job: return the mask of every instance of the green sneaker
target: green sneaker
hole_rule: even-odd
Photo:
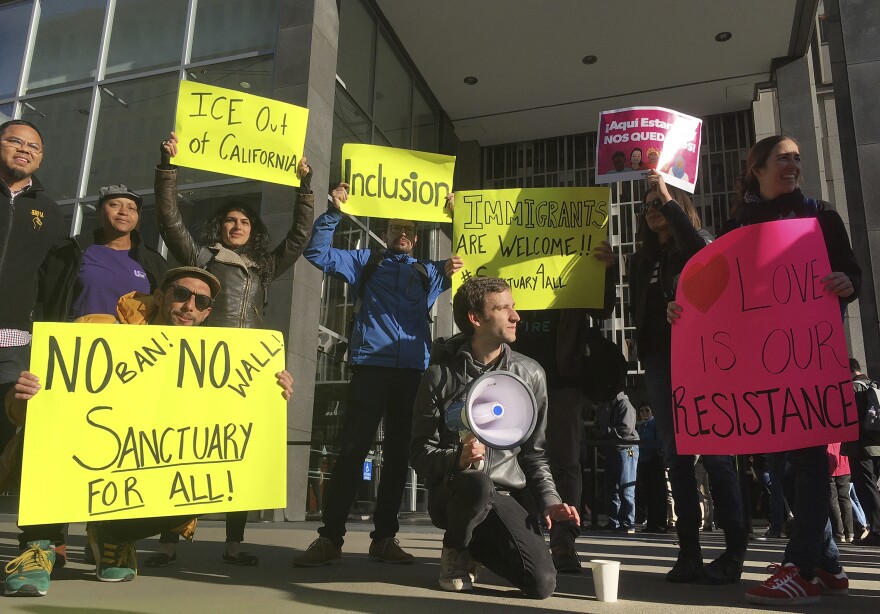
[[[137,573],[137,558],[135,545],[130,542],[124,542],[117,544],[105,541],[102,535],[100,522],[88,523],[87,530],[88,544],[97,562],[96,567],[96,576],[99,581],[110,582],[125,582],[133,580]]]
[[[50,577],[56,558],[55,552],[51,549],[50,540],[28,542],[29,548],[18,557],[6,564],[5,594],[9,596],[43,596],[47,594],[50,581]]]

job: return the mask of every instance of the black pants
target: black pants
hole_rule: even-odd
[[[639,463],[637,468],[636,499],[636,509],[637,523],[639,517],[644,518],[647,529],[654,529],[667,528],[667,494],[665,468],[660,456],[656,455],[653,459]]]
[[[4,403],[7,392],[12,389],[19,376],[21,371],[27,369],[30,355],[30,345],[25,346],[0,348],[0,403]],[[6,411],[0,411],[0,453],[4,450],[7,444],[16,433],[17,427],[7,420]]]
[[[858,498],[862,505],[866,518],[866,524],[869,531],[880,538],[880,494],[877,483],[880,472],[880,457],[862,457],[850,456],[851,476]]]
[[[543,599],[552,595],[556,585],[556,571],[536,517],[533,503],[529,500],[525,507],[517,500],[523,493],[510,494],[497,491],[486,473],[474,470],[458,472],[451,480],[430,491],[429,498],[429,513],[434,525],[446,530],[443,540],[444,547],[468,550],[472,557],[531,597]]]
[[[406,483],[409,459],[409,448],[412,426],[412,411],[422,374],[419,370],[366,366],[355,366],[348,390],[346,410],[339,442],[339,454],[330,475],[329,485],[325,493],[325,505],[322,515],[323,526],[317,530],[320,535],[329,539],[338,546],[342,546],[347,518],[362,478],[363,463],[372,444],[379,425],[384,416],[384,431],[381,473],[376,506],[373,516],[375,529],[371,534],[372,539],[394,537],[399,530],[398,515]]]
[[[850,479],[850,475],[842,475],[840,476],[832,476],[830,482],[830,492],[831,514],[832,530],[835,535],[840,536],[853,536],[853,526],[852,503],[849,492]]]

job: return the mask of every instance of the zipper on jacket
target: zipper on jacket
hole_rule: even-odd
[[[244,324],[247,305],[247,299],[249,292],[251,281],[250,271],[246,269],[246,275],[247,279],[244,293],[242,303],[240,309],[240,318],[238,328],[244,328]]]

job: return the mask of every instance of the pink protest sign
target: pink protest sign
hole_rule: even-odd
[[[704,248],[687,263],[680,277],[675,300],[683,307],[681,318],[672,326],[672,400],[677,450],[683,454],[737,454],[782,451],[858,438],[858,419],[838,298],[824,292],[821,279],[831,271],[821,230],[816,219],[793,219],[754,225],[735,230]]]
[[[659,107],[633,107],[624,109],[605,111],[600,114],[597,142],[596,173],[596,183],[601,184],[642,178],[651,168],[660,171],[668,183],[689,192],[694,192],[698,169],[701,128],[702,120],[672,110]]]

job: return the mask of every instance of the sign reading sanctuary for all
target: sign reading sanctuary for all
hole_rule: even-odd
[[[281,334],[275,331],[202,327],[37,323],[34,327],[31,371],[40,378],[42,389],[28,403],[19,516],[19,522],[28,525],[279,508],[286,506],[286,405],[274,374],[284,369],[284,346]]]
[[[601,308],[604,303],[605,265],[593,257],[592,252],[608,235],[607,227],[610,197],[610,188],[527,188],[519,189],[456,192],[453,225],[453,253],[463,258],[464,268],[453,279],[453,291],[471,276],[503,277],[511,286],[517,309],[525,310],[580,307]]]
[[[179,141],[178,154],[172,161],[180,166],[298,187],[300,182],[296,174],[297,166],[303,154],[308,114],[305,108],[263,97],[191,81],[181,81],[177,105],[175,128]]]

